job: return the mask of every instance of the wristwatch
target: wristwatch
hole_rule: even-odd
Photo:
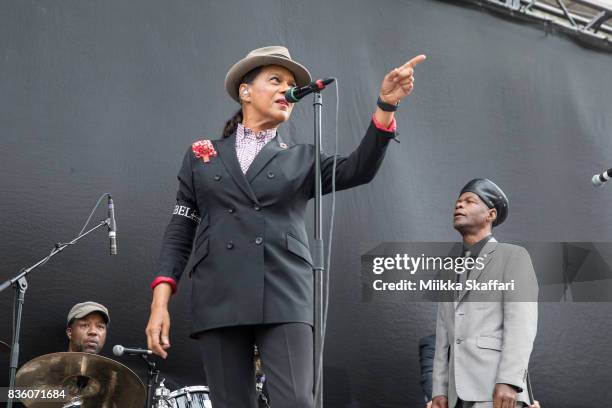
[[[379,95],[377,102],[377,106],[382,110],[386,112],[396,112],[399,105],[399,101],[395,104],[390,104],[383,101],[382,100]]]

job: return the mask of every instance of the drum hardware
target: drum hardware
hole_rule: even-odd
[[[263,390],[266,379],[265,373],[263,371],[261,357],[257,345],[254,345],[254,363],[256,379],[256,389],[257,397],[259,405],[266,408],[271,408],[267,397]]]
[[[155,400],[154,405],[155,408],[172,408],[169,401],[171,392],[165,385],[165,377],[159,384],[155,390],[155,394],[154,399]]]
[[[268,399],[266,395],[263,391],[263,387],[265,382],[265,374],[260,375],[262,376],[256,376],[256,389],[258,401],[260,405],[266,408],[270,408],[270,405]]]

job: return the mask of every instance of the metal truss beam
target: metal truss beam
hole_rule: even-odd
[[[596,0],[474,0],[462,0],[466,3],[470,3],[515,17],[543,23],[547,27],[554,27],[564,32],[599,48],[612,51],[612,12],[612,1]]]

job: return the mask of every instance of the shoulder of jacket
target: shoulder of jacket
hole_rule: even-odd
[[[517,254],[528,254],[528,251],[522,246],[516,244],[504,243],[497,243],[497,248],[501,249],[510,253]]]

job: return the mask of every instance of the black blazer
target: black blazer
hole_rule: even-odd
[[[192,334],[209,329],[227,326],[291,322],[313,323],[313,283],[312,262],[304,218],[307,203],[314,195],[314,146],[307,144],[291,144],[278,135],[261,150],[244,175],[235,152],[235,134],[225,139],[212,141],[217,154],[206,163],[189,149],[178,174],[179,186],[175,210],[164,236],[161,250],[159,276],[172,277],[177,283],[185,270],[192,279],[191,320]],[[336,189],[341,190],[369,182],[379,169],[389,142],[394,133],[379,130],[371,123],[360,145],[350,156],[337,158]],[[331,192],[333,157],[322,156],[323,193]]]

